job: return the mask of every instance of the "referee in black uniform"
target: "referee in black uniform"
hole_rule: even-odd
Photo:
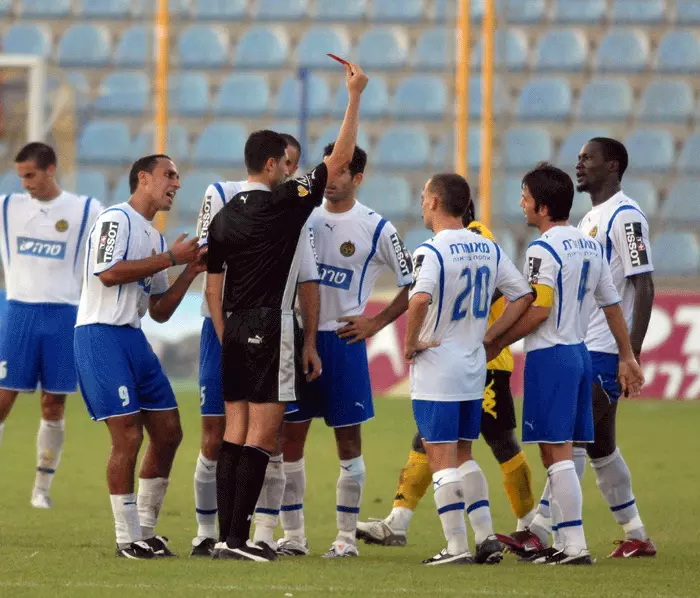
[[[320,375],[320,364],[313,339],[305,339],[303,354],[293,310],[304,237],[301,233],[312,210],[321,204],[326,185],[352,160],[358,129],[360,97],[368,78],[356,64],[346,67],[346,83],[349,93],[348,106],[333,153],[309,173],[287,182],[286,139],[271,131],[257,131],[250,135],[244,149],[249,182],[213,219],[208,232],[208,273],[206,295],[214,327],[222,344],[223,392],[226,414],[226,429],[217,468],[217,490],[220,536],[213,557],[260,561],[276,560],[276,554],[266,545],[257,546],[248,541],[252,517],[263,483],[270,452],[274,451],[286,404],[296,400],[304,369],[312,368],[312,376]]]

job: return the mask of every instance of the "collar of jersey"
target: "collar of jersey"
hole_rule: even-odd
[[[262,183],[256,182],[251,182],[245,181],[242,186],[240,192],[257,191],[262,191],[271,192],[270,188]]]
[[[335,220],[339,220],[346,219],[352,217],[359,208],[360,204],[356,199],[352,207],[348,210],[344,212],[332,212],[327,209],[327,201],[324,196],[322,207],[323,211],[323,216],[328,219]]]

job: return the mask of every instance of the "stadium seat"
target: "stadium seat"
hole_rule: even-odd
[[[700,222],[700,210],[698,210],[698,189],[700,185],[700,180],[696,179],[681,179],[673,185],[662,207],[662,218],[667,221],[697,226]]]
[[[114,51],[113,60],[114,64],[119,67],[125,67],[142,68],[153,60],[153,42],[152,27],[143,25],[135,25],[125,30]]]
[[[260,21],[278,21],[285,22],[305,19],[308,13],[308,0],[258,0],[257,4],[257,10],[253,10],[253,18]]]
[[[75,178],[75,185],[73,189],[76,193],[93,197],[103,203],[107,202],[109,198],[107,182],[104,173],[98,170],[85,170],[81,169],[77,171]]]
[[[523,32],[515,29],[508,29],[506,30],[497,30],[494,41],[495,61],[496,65],[504,65],[508,71],[521,71],[528,67],[528,45],[527,38]],[[472,55],[472,65],[481,70],[483,58],[483,39],[479,38]],[[450,49],[454,56],[454,43]]]
[[[99,95],[94,104],[96,112],[103,115],[142,115],[146,110],[150,97],[150,82],[145,73],[137,72],[113,72],[106,76],[102,81],[99,88]]]
[[[208,111],[210,106],[209,93],[209,83],[206,75],[200,73],[182,72],[170,76],[168,82],[168,106],[174,115],[187,116],[200,116],[204,114]]]
[[[413,254],[419,245],[432,238],[433,234],[431,231],[424,227],[415,227],[408,230],[402,238],[407,249]]]
[[[436,75],[414,75],[405,79],[399,84],[392,101],[392,113],[395,118],[401,120],[440,120],[444,118],[448,103],[447,91],[443,77]]]
[[[441,170],[452,170],[455,162],[455,134],[449,134],[440,139],[435,146],[431,155],[430,165],[432,169]],[[473,126],[468,128],[468,151],[467,149],[468,167],[471,170],[478,170],[481,165],[481,134],[480,127]]]
[[[344,22],[357,22],[362,21],[366,13],[367,0],[355,0],[351,3],[346,0],[316,0],[316,21]]]
[[[82,0],[82,7],[80,11],[81,15],[88,18],[109,19],[126,19],[130,17],[132,12],[132,4],[131,0]]]
[[[283,32],[267,26],[255,26],[246,30],[238,41],[235,51],[235,66],[243,68],[258,68],[269,69],[282,67],[286,64],[288,57],[288,41]]]
[[[262,115],[268,108],[270,94],[267,80],[263,74],[248,74],[234,73],[225,78],[214,101],[213,111],[216,116],[227,116],[252,117]]]
[[[670,169],[674,158],[674,142],[671,133],[664,129],[637,129],[625,138],[624,143],[628,151],[629,157],[630,170],[636,170],[642,172],[664,173]]]
[[[700,70],[700,38],[695,31],[684,31],[671,31],[665,34],[659,44],[657,55],[657,68],[659,72],[670,73],[698,73]]]
[[[440,23],[449,22],[453,22],[457,16],[457,7],[458,3],[453,0],[435,0],[435,6],[434,10],[435,20]],[[470,18],[472,22],[479,21],[483,18],[484,8],[484,0],[471,0],[470,5]]]
[[[175,204],[177,208],[179,225],[181,229],[192,231],[196,222],[202,202],[203,197],[207,187],[211,184],[222,180],[220,175],[211,171],[197,171],[189,171],[182,179],[180,188],[175,199]],[[169,241],[172,242],[174,239],[170,237]]]
[[[78,146],[79,162],[87,164],[122,165],[132,157],[130,153],[130,137],[128,127],[124,122],[108,120],[97,120],[87,123],[80,136]]]
[[[700,3],[695,0],[676,0],[675,5],[675,16],[676,22],[680,25],[696,25],[700,24]]]
[[[376,22],[401,23],[415,23],[420,22],[424,19],[425,13],[425,8],[423,0],[402,0],[400,3],[395,0],[373,0],[369,15],[370,19]]]
[[[339,27],[325,26],[316,26],[305,31],[295,51],[296,60],[299,66],[308,68],[340,71],[341,67],[327,56],[329,52],[346,58],[350,51],[350,41],[344,29]]]
[[[504,164],[507,170],[522,171],[530,168],[540,161],[551,161],[553,153],[553,144],[550,136],[546,129],[537,127],[520,127],[508,129],[503,139]]]
[[[625,194],[632,199],[637,202],[642,210],[648,218],[653,218],[657,216],[659,205],[658,193],[656,188],[651,181],[644,179],[633,179],[629,180],[625,177],[622,182],[622,189]]]
[[[599,24],[604,20],[606,13],[606,0],[557,0],[554,5],[553,22],[563,24],[580,24],[595,25]]]
[[[106,205],[110,206],[127,201],[130,196],[129,181],[128,174],[124,174],[119,179],[111,195],[106,202]]]
[[[581,128],[571,131],[561,144],[557,158],[557,165],[568,172],[573,170],[578,161],[578,156],[583,146],[591,139],[595,137],[610,137],[610,132],[604,128]]]
[[[153,0],[134,0],[135,8],[134,6],[135,15],[150,16],[156,13],[158,2],[154,2]],[[189,9],[190,0],[168,0],[168,11],[170,15],[185,17]]]
[[[50,28],[44,25],[29,23],[17,23],[10,26],[6,31],[2,40],[2,52],[14,54],[33,54],[46,58],[50,53],[52,49],[51,44],[51,32]]]
[[[89,107],[92,100],[92,90],[85,74],[79,71],[63,71],[62,74],[55,77],[50,76],[48,82],[48,89],[51,91],[57,90],[60,85],[65,84],[71,88],[74,94],[74,100],[79,111],[83,111]]]
[[[306,162],[311,165],[315,165],[321,161],[323,154],[324,147],[328,144],[336,140],[340,129],[340,123],[335,123],[327,126],[320,134],[313,145],[309,158]],[[366,132],[362,126],[359,127],[356,144],[367,152],[371,154],[370,141]],[[289,131],[296,136],[297,131]],[[272,129],[277,131],[279,129]]]
[[[534,68],[537,71],[580,72],[585,67],[588,53],[586,37],[582,30],[554,29],[541,36],[536,46]]]
[[[575,192],[571,210],[570,211],[569,220],[572,225],[576,226],[591,209],[592,205],[590,197],[587,193],[583,193]],[[575,178],[574,183],[575,185]]]
[[[178,41],[178,54],[180,66],[184,68],[204,69],[211,68],[221,68],[229,65],[228,50],[229,38],[224,28],[199,24],[186,27],[180,34]]]
[[[176,123],[169,123],[166,138],[166,152],[176,162],[188,162],[190,153],[189,148],[188,134],[186,129],[182,124]],[[149,155],[155,151],[153,125],[147,124],[137,136],[132,145],[132,155],[137,156]]]
[[[361,114],[363,120],[368,119],[375,119],[384,117],[388,113],[390,104],[387,82],[383,76],[379,75],[373,75],[369,80],[366,88],[362,95]],[[335,118],[342,119],[346,111],[348,96],[347,88],[344,81],[339,86],[333,102],[331,114]]]
[[[365,31],[360,38],[356,48],[357,62],[367,70],[378,69],[398,69],[403,68],[407,60],[408,48],[408,41],[404,33],[401,29],[390,27],[377,27]]]
[[[5,16],[9,14],[12,7],[12,0],[0,0],[0,16]]]
[[[512,262],[517,258],[517,244],[515,238],[511,232],[507,230],[494,230],[493,233],[495,239],[500,248],[502,253],[506,255]]]
[[[580,95],[577,113],[579,121],[618,122],[627,120],[632,113],[633,105],[633,91],[627,80],[622,78],[602,78],[593,80],[586,84]]]
[[[663,276],[696,276],[700,267],[700,247],[696,238],[691,232],[665,232],[656,236],[652,243],[652,255],[656,274]]]
[[[563,78],[533,78],[523,86],[518,101],[516,109],[516,117],[522,120],[537,120],[560,121],[566,120],[570,115],[572,107],[572,92],[567,80]]]
[[[667,8],[665,4],[665,0],[615,0],[612,9],[612,22],[615,24],[631,24],[660,25],[665,19]]]
[[[524,215],[520,204],[522,194],[521,181],[521,176],[510,176],[508,177],[495,179],[492,186],[492,208],[494,215],[498,216],[510,224],[517,224],[522,225],[525,221]],[[508,255],[515,261],[517,255]]]
[[[20,5],[19,14],[23,17],[28,19],[37,18],[45,19],[64,18],[69,16],[71,12],[71,0],[22,0]]]
[[[230,168],[244,165],[243,151],[247,138],[247,133],[243,124],[214,121],[205,128],[195,143],[192,156],[192,161],[195,166],[214,167],[223,167]]]
[[[440,71],[454,67],[456,47],[455,43],[454,36],[443,27],[424,30],[418,38],[411,60],[411,64],[414,70]]]
[[[5,171],[0,177],[0,195],[3,195],[13,193],[24,193],[21,180],[18,176],[14,168]]]
[[[57,54],[58,64],[63,67],[100,67],[107,66],[110,56],[111,39],[108,30],[104,27],[87,24],[76,24],[69,27],[64,33],[57,47]]]
[[[287,76],[282,83],[274,101],[273,112],[276,117],[296,117],[300,115],[301,105],[301,81],[295,77]],[[312,73],[309,77],[308,104],[308,115],[313,118],[325,116],[328,112],[330,107],[330,92],[328,84],[325,78]]]
[[[545,0],[498,0],[498,7],[503,18],[506,22],[511,23],[536,24],[545,18]]]
[[[248,4],[247,0],[195,0],[193,3],[193,13],[196,19],[210,21],[234,21],[246,19],[248,12]]]
[[[698,131],[690,135],[686,140],[678,160],[678,170],[683,173],[688,174],[700,175],[700,132]]]
[[[381,136],[376,147],[374,159],[377,167],[395,170],[407,170],[425,168],[428,164],[430,153],[430,143],[427,131],[424,126],[408,126],[403,125],[388,127]]]
[[[694,111],[694,101],[693,92],[689,84],[685,81],[680,80],[674,81],[657,80],[652,82],[644,91],[641,97],[637,118],[640,122],[685,123],[690,119]]]
[[[482,91],[481,78],[479,75],[470,77],[469,112],[469,116],[480,120],[482,112]],[[502,115],[509,111],[509,94],[503,82],[500,78],[496,78],[494,81],[492,111],[494,116]]]
[[[631,29],[613,29],[604,36],[599,45],[597,55],[597,63],[599,72],[614,72],[635,73],[645,71],[649,62],[649,42],[646,36],[642,31]]]
[[[358,200],[384,217],[391,220],[397,220],[420,215],[420,204],[413,205],[412,191],[408,181],[403,176],[389,175],[370,175],[363,182],[358,191]]]

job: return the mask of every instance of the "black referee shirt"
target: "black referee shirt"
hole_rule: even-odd
[[[221,274],[226,269],[223,296],[223,311],[228,312],[263,307],[290,311],[293,306],[302,251],[300,240],[303,227],[314,208],[322,203],[328,173],[326,165],[322,163],[307,174],[284,183],[272,191],[257,183],[249,183],[220,210],[211,222],[208,233],[208,273]]]

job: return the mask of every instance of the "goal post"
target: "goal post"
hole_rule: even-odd
[[[12,54],[0,54],[0,85],[5,85],[5,71],[25,71],[27,80],[26,113],[25,127],[26,133],[25,142],[44,140],[48,129],[46,115],[47,74],[46,63],[41,57],[34,55]],[[3,113],[5,117],[9,116],[8,106],[3,101]]]

